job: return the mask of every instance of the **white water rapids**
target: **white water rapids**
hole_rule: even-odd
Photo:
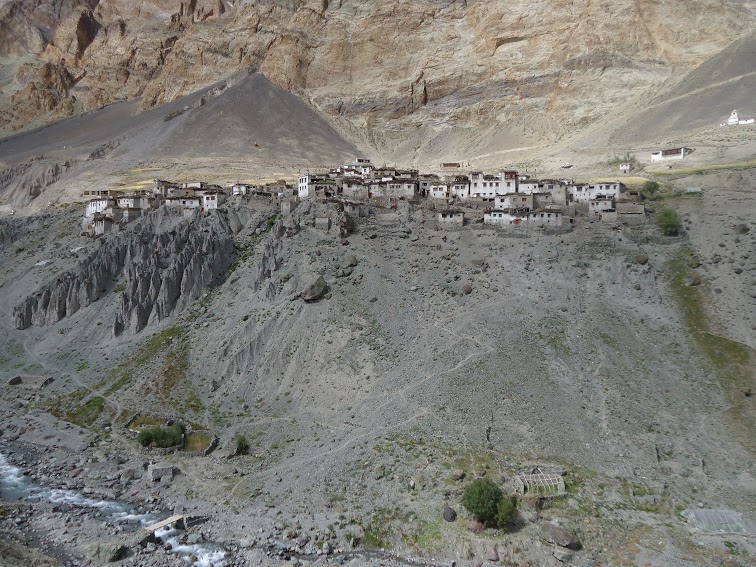
[[[99,512],[104,519],[112,522],[136,524],[147,526],[158,521],[167,514],[139,512],[135,506],[123,502],[102,500],[87,497],[73,490],[44,487],[32,481],[17,467],[11,464],[5,456],[0,452],[0,497],[7,501],[36,502],[45,501],[55,504],[63,504],[83,508],[90,508]],[[220,567],[224,565],[225,551],[219,547],[209,544],[181,545],[180,540],[183,531],[164,528],[154,534],[164,543],[171,544],[171,551],[197,567]]]

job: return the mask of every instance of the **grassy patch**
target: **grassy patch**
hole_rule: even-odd
[[[101,415],[105,407],[105,398],[97,396],[75,409],[67,412],[62,417],[67,421],[82,426],[87,427],[91,426]]]
[[[132,422],[128,427],[135,430],[147,427],[158,427],[166,425],[166,419],[160,418],[144,415],[138,415]]]
[[[700,174],[712,171],[745,169],[756,168],[756,160],[743,162],[738,162],[727,164],[721,164],[666,170],[660,170],[648,171],[647,173],[658,176],[682,176],[696,174]]]
[[[442,520],[439,519],[431,520],[421,517],[417,517],[414,523],[416,527],[415,531],[410,533],[405,539],[406,543],[411,544],[415,549],[431,552],[438,549],[442,540]]]
[[[162,448],[173,447],[180,444],[184,435],[185,427],[182,423],[176,423],[171,426],[143,429],[137,437],[137,442],[145,447],[155,447]]]
[[[181,451],[192,452],[204,451],[209,445],[210,441],[209,434],[197,432],[193,432],[187,435],[185,445]]]
[[[683,323],[699,353],[710,363],[718,375],[726,397],[727,406],[724,413],[730,417],[731,425],[746,432],[752,432],[744,436],[749,446],[756,448],[752,433],[756,428],[756,419],[751,411],[747,411],[752,407],[747,401],[746,392],[750,392],[753,384],[753,369],[756,358],[756,352],[747,346],[718,335],[711,326],[711,320],[706,311],[705,286],[686,286],[686,279],[689,269],[686,261],[690,250],[685,250],[669,263],[667,272],[670,279],[670,287],[683,317]]]

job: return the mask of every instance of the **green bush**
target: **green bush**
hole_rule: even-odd
[[[137,442],[146,447],[166,448],[175,446],[180,444],[186,429],[184,423],[176,423],[170,426],[146,429],[141,431],[137,437]]]
[[[668,236],[675,236],[679,235],[682,229],[682,222],[678,214],[675,210],[668,208],[659,209],[656,220],[658,225],[661,230],[663,235]]]
[[[496,517],[496,524],[499,528],[504,529],[508,528],[513,521],[516,510],[516,499],[511,497],[504,497],[498,502]]]
[[[250,447],[249,443],[247,439],[244,435],[237,434],[234,439],[235,444],[236,448],[235,455],[244,455],[248,454]]]
[[[462,504],[474,517],[480,521],[490,525],[497,525],[498,506],[503,497],[500,489],[495,483],[488,479],[475,479],[465,488],[462,499]]]
[[[660,187],[658,182],[652,181],[646,181],[644,185],[643,190],[644,193],[648,193],[649,195],[653,195],[658,191]]]

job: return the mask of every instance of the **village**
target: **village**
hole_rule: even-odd
[[[118,230],[134,220],[160,207],[177,210],[187,217],[251,198],[263,198],[277,204],[283,214],[288,214],[303,200],[332,204],[354,219],[369,215],[370,210],[395,209],[400,202],[412,203],[434,213],[438,227],[445,229],[461,228],[470,223],[481,223],[507,229],[549,228],[569,230],[580,216],[608,223],[645,223],[646,215],[642,192],[628,189],[620,180],[587,183],[568,179],[537,179],[515,170],[505,169],[492,174],[479,171],[464,172],[462,163],[441,163],[438,173],[422,173],[417,170],[385,166],[376,167],[368,158],[356,158],[353,162],[319,173],[304,173],[299,176],[296,185],[285,180],[258,185],[239,183],[224,187],[203,182],[173,182],[155,179],[152,187],[128,191],[112,189],[83,192],[88,199],[82,227],[88,235],[95,237]],[[692,151],[688,147],[653,152],[652,161],[682,159]],[[329,231],[333,220],[326,215],[315,218],[316,227]],[[621,163],[619,174],[628,174],[632,169],[632,163]]]

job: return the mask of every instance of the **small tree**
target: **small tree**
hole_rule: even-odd
[[[663,235],[668,236],[676,236],[682,231],[682,222],[677,212],[670,208],[662,208],[657,214],[657,223]]]
[[[658,191],[660,187],[658,182],[652,181],[646,181],[643,188],[643,192],[653,196],[657,191]]]
[[[504,497],[498,502],[496,517],[496,524],[501,529],[507,529],[513,521],[516,510],[516,499],[512,497]]]
[[[238,455],[244,455],[248,454],[250,447],[249,443],[247,439],[244,435],[238,434],[234,437],[234,442],[236,447],[235,454]]]
[[[463,506],[480,521],[490,525],[497,525],[498,506],[502,498],[502,493],[499,487],[489,479],[475,479],[465,488],[462,499]]]

